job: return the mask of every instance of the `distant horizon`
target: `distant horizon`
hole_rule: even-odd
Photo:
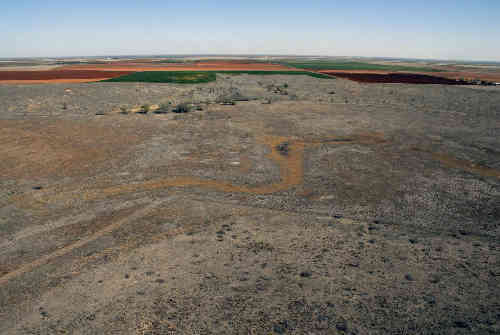
[[[476,59],[446,59],[426,58],[414,57],[410,58],[404,57],[378,56],[359,56],[355,55],[351,56],[340,55],[298,54],[264,54],[260,53],[250,54],[235,54],[213,53],[188,53],[156,54],[107,54],[85,55],[42,56],[33,56],[11,57],[0,57],[0,60],[5,61],[13,61],[27,59],[34,59],[38,60],[49,59],[71,59],[112,58],[149,58],[169,58],[204,57],[280,57],[315,58],[313,57],[323,58],[368,59],[381,60],[408,61],[457,62],[485,63],[500,64],[500,60]]]

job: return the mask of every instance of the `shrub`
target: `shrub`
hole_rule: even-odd
[[[169,104],[160,104],[160,105],[154,112],[154,113],[159,114],[164,114],[168,112],[169,110]]]
[[[190,108],[188,104],[184,103],[180,103],[182,104],[177,105],[173,112],[178,113],[186,113],[190,112]]]

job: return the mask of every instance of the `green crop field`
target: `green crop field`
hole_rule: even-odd
[[[102,81],[105,82],[140,82],[163,83],[190,84],[211,82],[216,80],[216,76],[215,72],[177,71],[146,71],[142,72],[138,72]]]
[[[284,60],[278,62],[279,64],[302,69],[319,70],[369,70],[392,71],[427,72],[441,72],[445,70],[436,69],[429,67],[415,67],[411,66],[389,65],[360,62],[346,62],[326,60],[300,61]]]
[[[140,82],[163,83],[189,84],[206,83],[211,82],[216,80],[216,73],[232,75],[250,74],[251,75],[306,75],[317,78],[326,79],[333,79],[333,77],[321,74],[303,71],[146,71],[142,72],[137,72],[115,78],[105,80],[101,82]]]

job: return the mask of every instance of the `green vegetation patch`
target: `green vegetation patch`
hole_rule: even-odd
[[[301,69],[320,70],[369,70],[390,71],[397,72],[395,71],[418,72],[443,72],[444,70],[427,67],[420,67],[397,65],[393,65],[377,64],[361,62],[346,62],[327,60],[296,61],[290,60],[291,61],[286,60],[278,62],[280,64]]]
[[[102,81],[105,82],[140,82],[163,83],[189,84],[206,83],[211,82],[216,80],[216,76],[215,72],[210,72],[202,71],[204,72],[188,71],[146,71],[142,72],[138,72]]]
[[[235,75],[245,74],[254,75],[307,75],[315,78],[328,79],[332,79],[334,77],[322,74],[303,71],[146,71],[142,72],[137,72],[114,78],[101,81],[104,82],[140,82],[163,83],[189,84],[206,83],[211,82],[216,80],[216,73]]]

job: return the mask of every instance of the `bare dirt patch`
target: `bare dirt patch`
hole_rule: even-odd
[[[55,176],[73,176],[81,174],[93,169],[99,164],[108,161],[124,152],[131,146],[139,142],[140,138],[120,128],[108,128],[92,122],[74,122],[68,121],[44,122],[1,120],[0,125],[1,129],[0,140],[3,144],[0,148],[0,170],[2,178],[16,178],[32,176],[36,175],[40,177]]]

